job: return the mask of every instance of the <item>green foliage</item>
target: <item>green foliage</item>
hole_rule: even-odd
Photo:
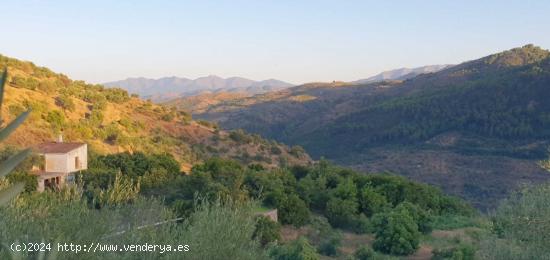
[[[61,94],[63,95],[61,95],[57,97],[55,102],[56,104],[57,105],[65,110],[72,111],[74,111],[75,107],[75,106],[74,102],[70,96]]]
[[[447,259],[458,260],[471,260],[475,259],[475,248],[471,245],[462,243],[457,246],[449,248],[439,249],[435,249],[433,252],[432,260],[443,260]]]
[[[547,244],[550,238],[550,183],[545,183],[531,187],[526,187],[518,192],[514,193],[508,200],[503,201],[496,211],[493,216],[493,235],[485,238],[481,245],[481,249],[482,257],[486,259],[545,259],[550,258],[550,249]]]
[[[24,88],[32,90],[36,90],[39,85],[39,81],[31,77],[25,78],[14,76],[11,81],[11,84],[15,86],[15,87]]]
[[[219,200],[212,202],[208,202],[208,200],[198,200],[202,202],[196,208],[196,212],[191,217],[191,223],[188,229],[188,235],[186,241],[189,241],[192,254],[190,258],[195,259],[241,259],[245,260],[268,259],[261,247],[260,243],[256,240],[251,239],[254,233],[256,223],[252,214],[253,204],[235,204],[230,201],[223,203]]]
[[[290,194],[283,199],[279,204],[277,209],[278,209],[279,220],[284,224],[291,224],[297,227],[304,225],[308,221],[310,216],[310,212],[307,206],[304,201],[300,199],[296,194]]]
[[[320,258],[315,250],[308,242],[305,238],[302,237],[293,241],[289,244],[275,247],[271,249],[269,254],[272,259],[279,260],[316,260]]]
[[[280,230],[281,228],[279,224],[264,216],[258,216],[253,237],[259,240],[261,244],[265,246],[269,243],[274,242],[280,240]]]
[[[131,99],[127,91],[119,88],[108,88],[103,90],[106,99],[110,102],[117,103],[121,103],[126,102]]]
[[[413,253],[418,249],[419,245],[420,233],[414,219],[407,210],[401,209],[396,209],[388,212],[375,214],[373,217],[373,225],[375,229],[375,233],[376,237],[373,246],[375,250],[390,254],[399,255],[408,255]]]
[[[354,254],[355,258],[359,260],[369,260],[373,259],[374,255],[374,253],[373,249],[367,246],[362,246],[358,248]]]
[[[106,206],[113,206],[121,204],[128,203],[135,201],[138,197],[140,190],[140,179],[138,178],[136,183],[130,177],[125,177],[120,173],[115,176],[114,183],[105,190],[101,190],[97,197],[97,201],[99,205]]]
[[[329,221],[334,227],[345,228],[352,228],[355,226],[358,207],[357,202],[353,200],[347,199],[346,200],[338,198],[331,198],[328,202],[326,208],[326,215]]]
[[[361,190],[359,197],[361,211],[366,215],[370,217],[377,212],[381,212],[390,207],[390,204],[386,201],[386,197],[377,192],[371,187],[366,187]]]
[[[430,233],[432,230],[432,226],[433,218],[430,214],[430,213],[424,210],[418,206],[413,204],[409,202],[403,202],[396,207],[395,210],[406,210],[410,215],[416,223],[418,227],[418,229],[421,233],[426,234]]]
[[[50,125],[54,131],[54,132],[58,133],[62,130],[65,125],[65,117],[63,113],[61,111],[57,110],[53,110],[49,112],[48,113],[45,119]]]
[[[77,189],[67,189],[60,192],[44,192],[22,196],[11,206],[0,210],[0,244],[10,244],[10,241],[33,242],[44,241],[54,243],[68,241],[77,244],[103,243],[122,246],[128,244],[188,245],[190,250],[186,252],[164,252],[161,256],[172,259],[267,259],[258,242],[251,239],[255,222],[250,210],[250,206],[244,205],[238,207],[229,203],[199,201],[196,205],[196,211],[182,223],[175,222],[173,213],[162,205],[159,200],[139,198],[132,203],[119,204],[115,207],[105,207],[100,210],[89,207]],[[77,257],[81,259],[139,259],[156,258],[160,256],[160,252],[122,252],[117,250],[113,252],[96,252],[92,255],[70,252],[57,252],[59,259],[71,259]],[[12,252],[3,247],[0,250],[0,258],[9,259]],[[37,252],[24,252],[22,257],[26,259],[38,259]]]
[[[234,141],[240,144],[242,144],[251,143],[253,140],[253,138],[249,135],[245,133],[242,129],[238,129],[238,130],[231,131],[229,134],[229,138]]]
[[[8,179],[10,183],[23,183],[24,185],[24,191],[27,192],[31,192],[36,191],[38,183],[37,181],[37,177],[34,175],[29,174],[25,172],[15,172],[7,176],[7,180]]]

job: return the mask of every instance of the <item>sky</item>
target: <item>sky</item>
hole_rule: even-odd
[[[134,77],[158,78],[168,76],[195,78],[208,75],[216,75],[224,77],[239,76],[257,80],[274,78],[297,84],[318,81],[350,81],[368,77],[385,70],[436,64],[455,64],[530,43],[546,49],[550,48],[550,1],[427,1],[351,1],[295,0],[141,1],[118,0],[106,1],[51,1],[3,0],[0,4],[2,11],[0,54],[33,62],[76,79],[99,83]]]

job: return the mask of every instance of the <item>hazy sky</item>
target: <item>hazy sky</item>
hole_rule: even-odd
[[[384,70],[433,64],[454,64],[529,43],[550,49],[550,1],[369,1],[305,1],[295,0],[205,1],[20,1],[2,1],[0,54],[30,61],[68,75],[72,78],[97,83],[139,76],[155,78],[172,75],[192,78],[214,74],[224,77],[241,76],[257,80],[275,78],[295,83],[340,80],[349,81],[367,77]]]

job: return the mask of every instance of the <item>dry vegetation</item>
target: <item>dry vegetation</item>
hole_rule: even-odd
[[[6,121],[12,120],[16,115],[28,108],[32,108],[33,112],[25,124],[21,126],[20,134],[7,140],[7,145],[24,146],[31,146],[41,142],[54,140],[57,135],[62,133],[66,141],[80,141],[89,143],[92,149],[99,153],[113,153],[127,151],[143,151],[149,153],[170,153],[181,163],[184,170],[196,163],[215,155],[220,157],[236,159],[245,163],[257,163],[270,167],[285,163],[308,164],[310,160],[308,154],[292,155],[289,147],[241,132],[246,138],[236,141],[230,138],[230,133],[218,130],[216,125],[204,121],[198,122],[192,120],[191,115],[178,109],[154,104],[130,95],[124,90],[88,84],[82,81],[74,81],[62,74],[55,73],[46,68],[36,66],[29,62],[25,62],[0,55],[0,67],[7,67],[9,72],[5,96],[5,106],[1,109]]]

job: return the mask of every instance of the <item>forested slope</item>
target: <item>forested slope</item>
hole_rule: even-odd
[[[375,171],[386,170],[409,176],[415,179],[440,185],[446,190],[473,200],[479,206],[486,207],[491,205],[495,198],[500,198],[520,182],[536,182],[549,178],[538,166],[538,161],[546,156],[550,131],[550,68],[549,52],[533,45],[525,46],[460,64],[435,73],[422,74],[406,81],[372,83],[368,85],[313,84],[296,87],[285,91],[258,96],[211,107],[209,111],[196,116],[218,121],[223,128],[241,128],[291,144],[300,144],[316,158],[324,157],[360,169]],[[296,101],[299,96],[309,98]],[[495,178],[499,184],[494,184]]]

